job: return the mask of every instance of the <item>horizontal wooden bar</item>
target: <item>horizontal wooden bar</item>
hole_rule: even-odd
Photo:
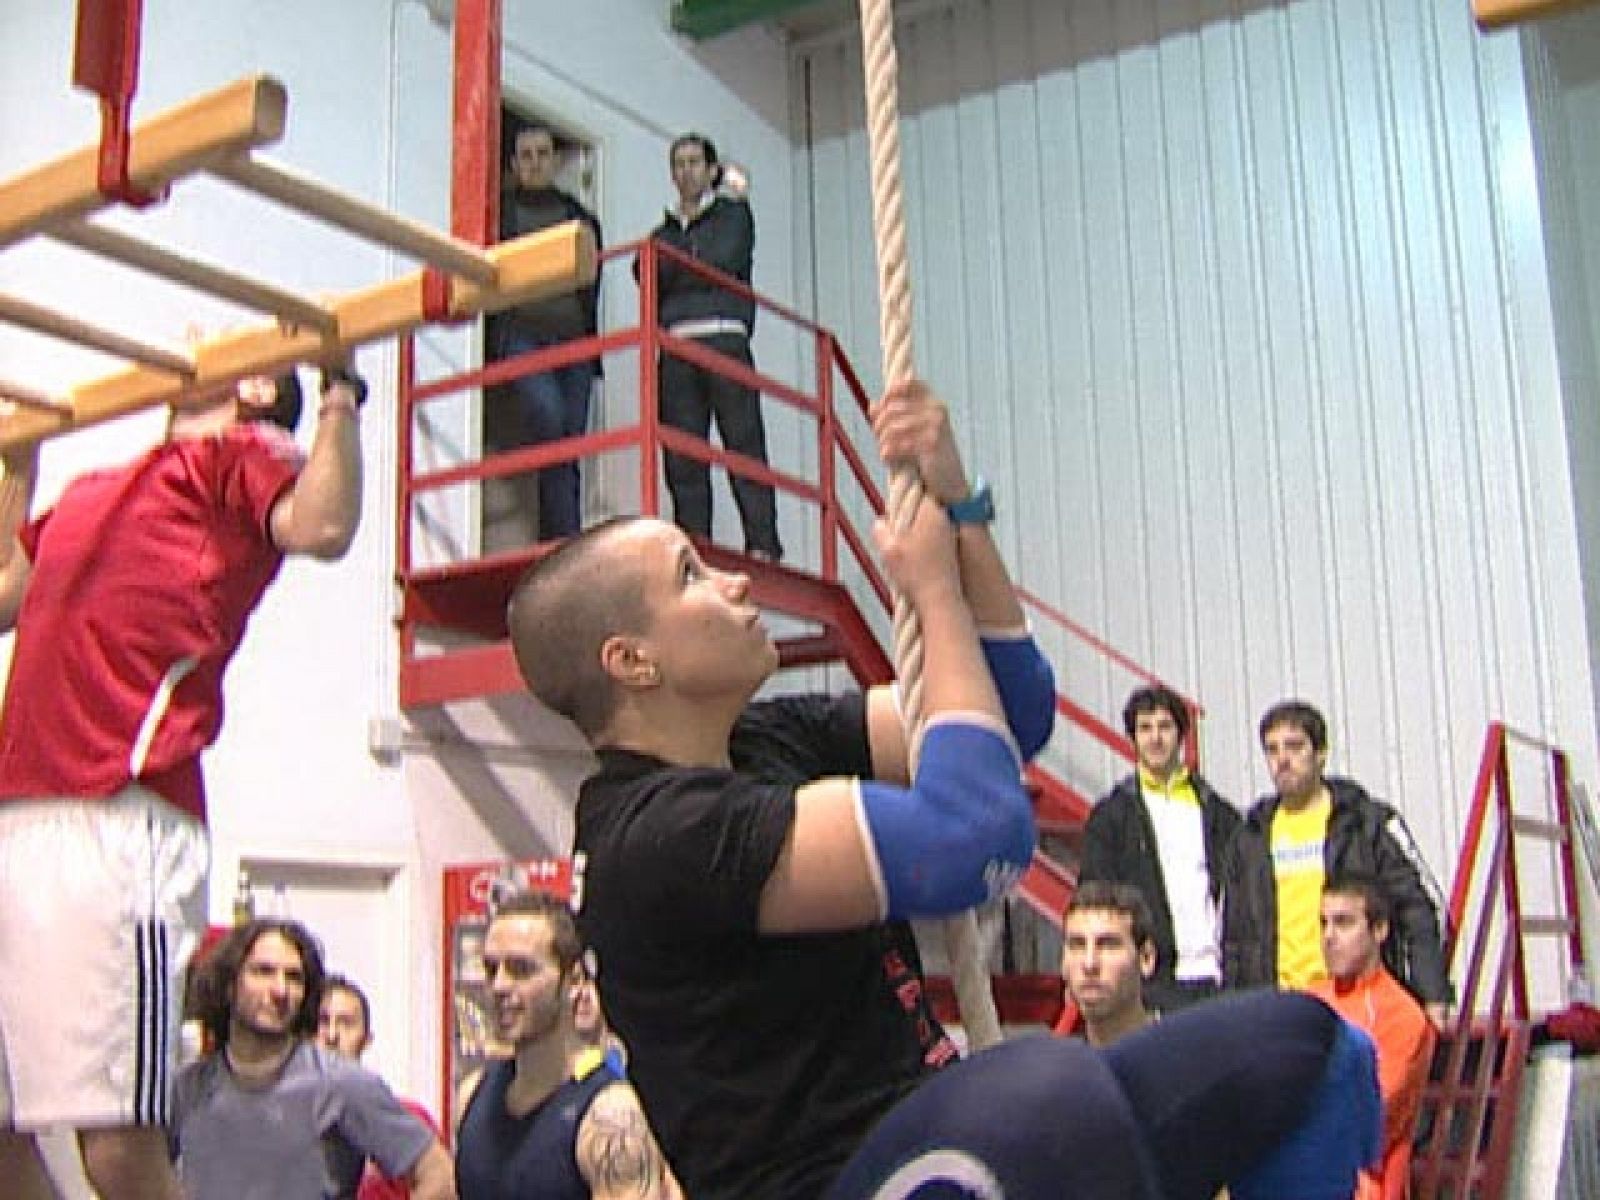
[[[1558,823],[1525,816],[1513,816],[1511,820],[1512,830],[1519,835],[1533,837],[1552,842],[1559,843],[1566,841],[1567,835],[1566,830]]]
[[[212,166],[212,173],[279,203],[361,237],[391,247],[418,260],[488,287],[495,284],[495,266],[480,248],[403,217],[391,213],[276,164],[241,156]]]
[[[157,370],[187,378],[194,374],[194,364],[185,356],[135,340],[75,318],[12,296],[0,295],[0,321],[136,362]]]
[[[70,415],[71,407],[68,401],[52,397],[38,391],[0,379],[0,400],[58,415]]]
[[[1476,21],[1480,27],[1487,29],[1500,28],[1518,23],[1554,15],[1585,6],[1594,0],[1473,0],[1472,9]]]
[[[1523,916],[1521,922],[1522,931],[1525,935],[1558,936],[1569,936],[1576,927],[1575,922],[1569,917],[1553,917]]]
[[[282,84],[266,75],[238,81],[136,124],[131,133],[129,180],[135,188],[155,192],[173,180],[206,165],[276,141],[283,134],[288,99]],[[72,152],[0,183],[0,246],[6,246],[64,220],[80,218],[109,206],[98,185],[98,144]]]
[[[188,257],[101,224],[85,221],[54,227],[49,234],[52,238],[142,271],[220,297],[288,322],[331,334],[337,329],[334,313],[285,289]]]
[[[271,324],[233,331],[199,344],[194,351],[195,376],[186,383],[147,367],[133,367],[72,388],[73,420],[69,426],[49,414],[22,410],[0,420],[0,448],[23,444],[156,406],[182,403],[186,395],[210,393],[244,377],[274,374],[297,363],[321,361],[345,354],[350,348],[385,338],[426,323],[422,271],[338,298],[328,306],[337,318],[337,336],[326,338],[312,331]],[[485,249],[499,284],[489,289],[457,277],[450,280],[449,315],[459,319],[572,290],[594,280],[597,250],[591,229],[579,222],[570,222]]]

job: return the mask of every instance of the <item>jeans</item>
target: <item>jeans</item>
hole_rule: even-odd
[[[537,445],[582,435],[587,431],[593,380],[597,377],[595,361],[586,361],[510,380],[509,386],[516,398],[526,443]],[[569,536],[580,529],[582,513],[580,468],[577,460],[543,468],[538,472],[539,540]],[[515,327],[503,330],[496,339],[496,358],[503,360],[562,343]]]
[[[663,424],[705,440],[714,414],[724,449],[767,463],[767,456],[759,393],[754,390],[665,353],[659,358],[659,414]],[[665,455],[666,478],[673,501],[675,522],[687,532],[709,539],[712,531],[712,495],[709,465],[669,451]],[[776,561],[784,554],[776,530],[774,490],[769,485],[735,475],[730,480],[743,528],[746,553],[760,553]],[[749,367],[753,363],[747,338],[739,334],[718,334],[694,340]]]

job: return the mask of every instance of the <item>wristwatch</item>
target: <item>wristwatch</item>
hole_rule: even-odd
[[[978,477],[966,498],[946,505],[946,511],[950,520],[957,525],[989,525],[995,520],[995,509],[990,485],[984,478]]]

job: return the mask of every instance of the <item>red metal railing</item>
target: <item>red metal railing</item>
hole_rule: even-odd
[[[656,311],[661,256],[756,305],[803,339],[799,360],[813,375],[811,387],[798,386],[663,330],[650,320],[437,379],[418,381],[414,344],[403,339],[400,358],[400,469],[397,473],[397,567],[406,602],[400,623],[402,702],[405,706],[517,687],[515,671],[504,646],[474,647],[427,659],[418,657],[417,628],[455,609],[456,625],[488,638],[503,638],[504,596],[484,584],[491,575],[505,591],[540,548],[437,566],[419,566],[414,558],[413,507],[443,489],[627,450],[636,451],[639,512],[660,513],[659,463],[663,449],[720,467],[731,475],[767,483],[792,502],[815,510],[818,548],[814,572],[749,565],[758,598],[777,608],[808,580],[856,594],[856,605],[886,615],[891,607],[890,589],[853,514],[883,514],[885,500],[858,440],[864,440],[870,403],[867,390],[833,333],[732,278],[655,241],[613,247],[601,256],[602,272],[634,263],[641,315]],[[416,470],[415,422],[424,407],[441,399],[571,364],[629,352],[638,353],[638,410],[636,420],[563,441],[528,446],[421,473]],[[805,479],[662,426],[657,410],[659,360],[664,353],[688,361],[760,392],[815,422],[817,479]],[[793,638],[784,646],[786,664],[844,660],[863,683],[879,681],[889,667],[870,628],[863,624],[854,641],[838,632]],[[1158,678],[1036,595],[1019,588],[1019,596],[1032,619],[1143,683],[1160,683]],[[1081,824],[1090,802],[1044,767],[1030,771],[1039,801],[1041,829],[1060,831]],[[1024,880],[1022,895],[1046,918],[1057,922],[1074,883],[1072,870],[1042,855]],[[1119,759],[1132,762],[1134,749],[1124,734],[1077,700],[1058,694],[1057,708],[1063,720]],[[1197,766],[1200,704],[1184,696],[1192,718],[1185,759]],[[467,600],[441,598],[455,580],[471,583],[471,619],[462,616]],[[407,686],[418,670],[450,677],[439,687]],[[874,639],[870,654],[860,643],[862,636]],[[729,552],[705,545],[713,556]]]
[[[1414,1194],[1421,1200],[1466,1197],[1498,1198],[1505,1186],[1525,1058],[1535,1013],[1528,978],[1528,939],[1540,936],[1561,937],[1569,969],[1580,973],[1584,966],[1573,843],[1573,816],[1566,754],[1560,748],[1493,722],[1488,728],[1449,907],[1446,959],[1461,982],[1459,1017],[1440,1044],[1424,1099],[1420,1125],[1429,1131],[1412,1167]],[[1530,915],[1525,911],[1517,839],[1546,844],[1557,856],[1561,913]],[[1518,812],[1514,803],[1511,750],[1533,751],[1547,782],[1545,797],[1551,810],[1537,817]]]
[[[495,479],[630,447],[638,449],[638,484],[641,512],[660,512],[658,461],[663,448],[722,468],[731,474],[767,483],[791,499],[816,507],[820,545],[817,575],[828,582],[841,582],[841,546],[886,611],[890,590],[871,553],[868,542],[839,499],[841,479],[851,479],[873,514],[883,512],[883,498],[867,461],[840,419],[840,401],[864,417],[870,404],[867,391],[836,338],[815,322],[758,294],[744,284],[653,240],[611,248],[602,255],[602,269],[636,257],[641,314],[655,310],[659,256],[748,300],[810,339],[814,389],[806,390],[715,353],[699,343],[667,333],[649,321],[429,381],[417,381],[414,343],[408,337],[401,342],[401,468],[397,475],[397,569],[402,587],[419,577],[412,538],[411,506],[431,492],[468,482]],[[421,472],[415,471],[415,422],[420,407],[444,397],[507,382],[517,377],[631,350],[639,353],[639,411],[636,423],[552,443],[528,446],[447,468]],[[660,425],[656,407],[658,361],[664,351],[754,389],[815,420],[819,470],[814,483]],[[1033,594],[1019,588],[1019,596],[1034,617],[1057,628],[1142,681],[1159,682],[1157,677]],[[1085,729],[1098,742],[1127,760],[1133,757],[1128,739],[1084,708],[1063,697],[1062,715]],[[1198,702],[1184,698],[1195,718],[1204,715]],[[1197,762],[1194,738],[1186,753]]]

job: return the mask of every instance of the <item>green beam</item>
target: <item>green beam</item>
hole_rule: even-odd
[[[772,19],[782,14],[817,2],[817,0],[672,0],[671,26],[677,32],[698,40],[704,40],[750,24]]]

